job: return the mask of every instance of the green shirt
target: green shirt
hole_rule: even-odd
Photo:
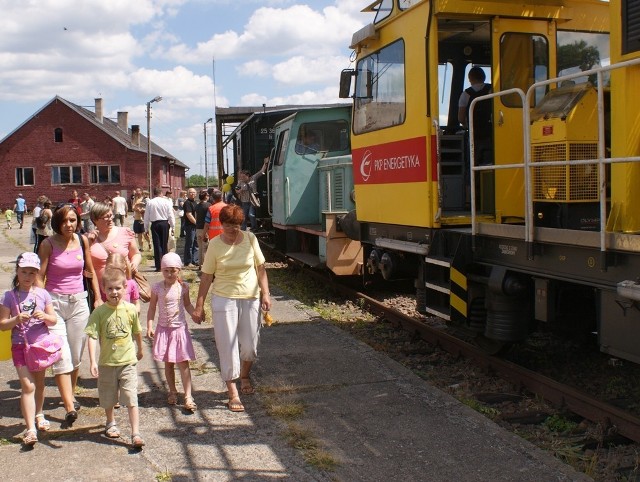
[[[88,336],[99,341],[100,353],[98,365],[109,366],[123,366],[137,363],[137,350],[132,335],[142,333],[136,308],[133,304],[123,301],[114,307],[106,303],[102,304],[91,313],[85,332]]]

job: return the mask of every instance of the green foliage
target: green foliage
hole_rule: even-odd
[[[577,423],[567,419],[560,415],[556,414],[549,417],[545,420],[544,424],[547,429],[553,432],[561,433],[570,432],[574,430],[577,426]]]
[[[207,185],[205,176],[197,174],[193,174],[187,178],[187,183],[186,187],[196,187],[203,188]],[[214,186],[218,186],[218,178],[215,176],[209,176],[209,181],[208,183],[209,187]]]

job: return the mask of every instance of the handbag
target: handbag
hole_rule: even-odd
[[[256,193],[251,190],[249,191],[250,201],[251,205],[259,208],[261,204],[260,201],[260,199]]]
[[[151,297],[151,287],[149,282],[145,276],[141,272],[136,271],[133,276],[133,278],[136,282],[138,286],[140,298],[143,302],[148,303]]]
[[[62,358],[62,348],[64,344],[62,337],[53,333],[49,333],[43,336],[37,341],[33,343],[28,342],[25,332],[23,331],[23,335],[25,347],[24,351],[25,359],[27,367],[30,372],[36,372],[44,370],[54,364]]]
[[[58,335],[49,332],[45,335],[40,337],[37,341],[30,343],[26,335],[26,329],[21,325],[21,332],[24,342],[24,351],[26,366],[30,372],[35,372],[42,371],[54,364],[62,358],[62,348],[64,345],[64,341],[62,337]],[[15,293],[12,292],[16,306],[17,313],[21,313]]]
[[[79,239],[81,247],[81,249],[84,265],[83,270],[83,283],[84,289],[87,293],[87,301],[90,314],[94,309],[94,304],[96,299],[96,295],[93,289],[92,278],[85,276],[84,272],[86,272],[86,265],[85,248],[84,241],[81,235],[78,234]]]

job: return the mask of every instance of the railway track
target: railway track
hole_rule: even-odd
[[[455,356],[461,356],[474,362],[477,366],[534,394],[543,398],[554,406],[570,411],[589,421],[600,424],[635,442],[640,443],[640,418],[633,415],[619,408],[601,401],[582,391],[561,383],[513,363],[489,354],[469,342],[451,335],[442,330],[392,308],[362,292],[344,285],[324,272],[308,269],[306,273],[325,285],[328,281],[333,287],[347,298],[361,301],[367,311],[408,331],[416,333],[427,342],[442,349]],[[264,245],[275,255],[281,255],[268,245]],[[290,261],[299,264],[295,259]]]

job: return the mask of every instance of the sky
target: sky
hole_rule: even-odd
[[[152,104],[151,139],[191,168],[187,174],[204,174],[204,124],[214,113],[214,107],[261,105],[308,104],[344,102],[338,98],[339,75],[342,69],[353,67],[349,45],[353,33],[372,20],[371,14],[360,12],[371,0],[309,0],[303,3],[292,0],[52,0],[0,0],[0,141],[57,95],[93,111],[95,98],[102,98],[106,117],[116,120],[118,110],[128,112],[129,125],[138,123],[146,136],[146,103],[159,95],[163,100]],[[215,144],[213,122],[207,125],[207,154],[210,175],[214,166]]]

